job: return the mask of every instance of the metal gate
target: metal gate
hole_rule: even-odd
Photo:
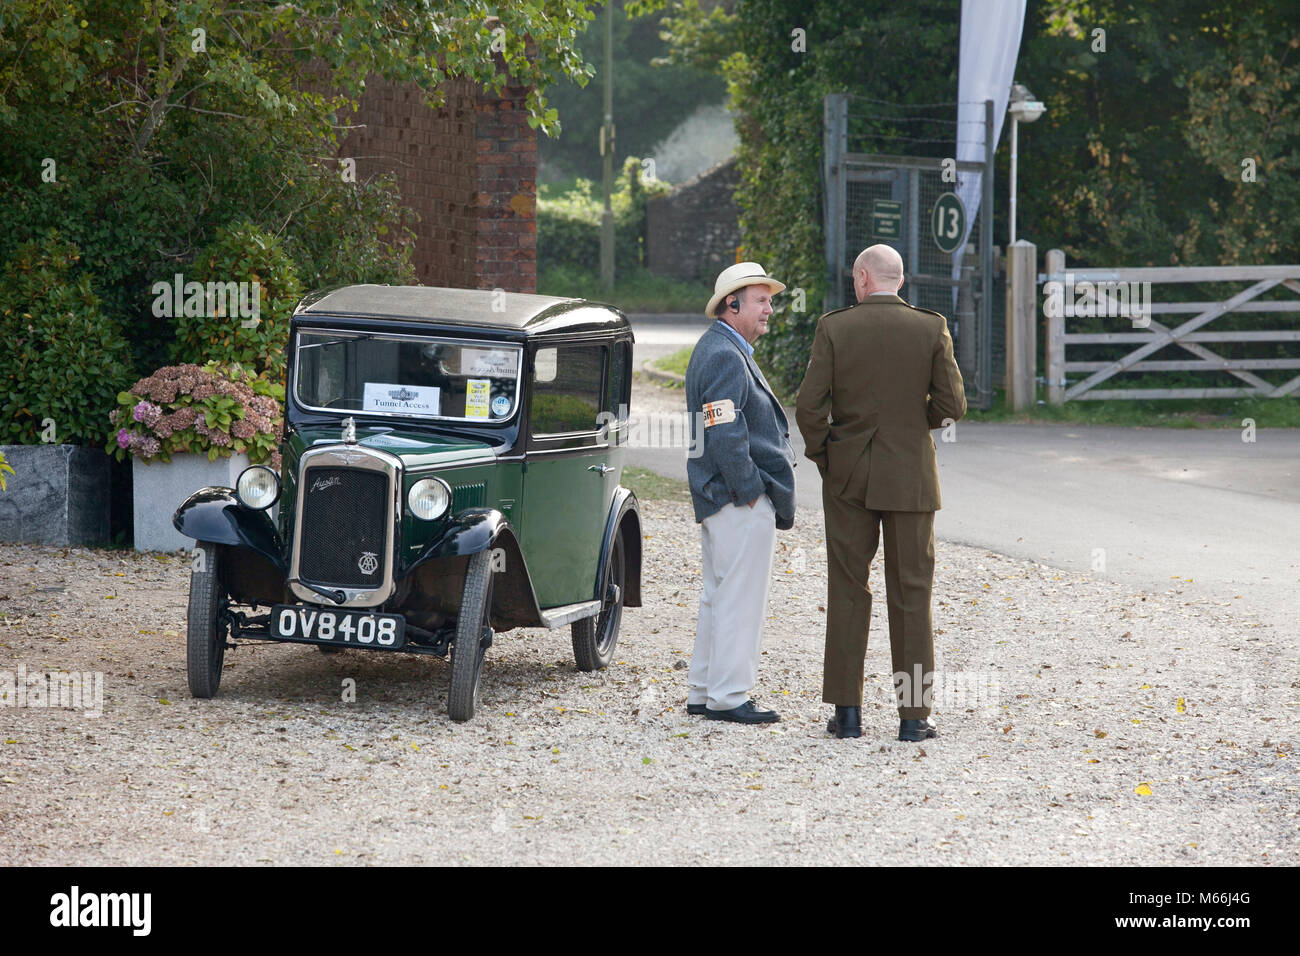
[[[851,267],[860,250],[879,241],[891,245],[902,255],[906,280],[900,294],[909,304],[941,313],[947,317],[970,406],[983,410],[992,406],[994,352],[1001,349],[1001,297],[994,294],[992,101],[986,101],[979,132],[956,133],[956,104],[899,105],[846,94],[830,94],[824,100],[824,161],[826,258],[828,271],[827,310],[855,303]],[[943,251],[939,237],[955,232],[954,200],[943,197],[956,191],[955,174],[983,173],[979,209],[965,249],[954,248],[961,240],[948,242],[951,252]],[[954,157],[957,135],[982,136],[984,162],[958,162]],[[927,155],[898,155],[899,147]]]

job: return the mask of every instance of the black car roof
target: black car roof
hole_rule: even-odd
[[[420,286],[397,286],[368,284],[347,286],[313,293],[301,300],[295,314],[296,322],[312,316],[358,317],[406,323],[484,327],[534,334],[569,331],[615,330],[631,327],[624,315],[611,305],[584,300],[496,290],[476,290]]]

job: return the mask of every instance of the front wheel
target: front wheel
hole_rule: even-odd
[[[199,542],[196,546],[195,558],[192,567],[187,618],[187,675],[190,692],[195,698],[210,698],[215,696],[219,687],[226,643],[226,624],[220,620],[220,612],[226,602],[226,595],[220,580],[218,552],[213,544]]]
[[[593,671],[605,668],[613,659],[622,614],[625,584],[625,570],[624,551],[621,531],[616,531],[606,563],[604,579],[605,583],[601,609],[598,615],[574,622],[571,626],[573,649],[578,670]]]
[[[490,622],[492,588],[491,550],[485,550],[474,555],[469,559],[454,642],[451,649],[451,674],[448,707],[449,716],[456,721],[466,721],[474,715],[479,695],[479,684],[487,647],[491,645],[492,633]]]

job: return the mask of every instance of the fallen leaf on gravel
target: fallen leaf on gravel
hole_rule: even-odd
[[[1099,729],[1093,731],[1096,738],[1104,738],[1108,735],[1106,732]]]
[[[1098,759],[1094,758],[1090,758],[1087,762],[1091,764],[1095,764],[1100,762]]]
[[[642,760],[643,765],[649,765],[653,763],[653,759],[649,757],[643,757]]]
[[[421,749],[419,745],[412,741],[410,744],[411,749],[418,752]]]
[[[7,776],[3,776],[5,777],[0,777],[0,783],[7,784],[15,784],[19,781]]]
[[[159,698],[158,701],[161,705],[171,705],[171,701],[165,698]]]
[[[1148,783],[1140,783],[1134,790],[1135,793],[1139,795],[1146,796],[1152,795],[1152,789]]]
[[[1186,708],[1185,705],[1185,699],[1181,697],[1176,700],[1176,709],[1179,714],[1185,713]]]
[[[14,739],[6,739],[5,742],[7,744],[18,744],[19,742],[18,740]]]

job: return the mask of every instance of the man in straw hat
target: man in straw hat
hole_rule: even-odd
[[[865,654],[873,596],[867,580],[883,526],[889,633],[900,724],[898,740],[919,741],[938,735],[930,710],[934,663],[931,604],[934,563],[934,512],[941,506],[935,449],[929,430],[960,419],[966,412],[964,386],[943,315],[910,306],[897,294],[903,283],[903,262],[893,247],[879,243],[864,250],[854,263],[853,279],[858,305],[824,314],[817,324],[808,367],[798,394],[796,417],[809,457],[821,471],[829,574],[823,700],[836,706],[827,731],[839,738],[859,737]]]
[[[749,695],[755,684],[772,564],[776,529],[790,529],[794,518],[794,455],[789,442],[789,425],[783,410],[753,358],[753,344],[766,330],[772,297],[786,288],[755,262],[742,262],[722,270],[704,313],[715,320],[695,346],[685,375],[687,409],[703,421],[701,454],[688,458],[687,470],[696,521],[702,525],[702,588],[696,637],[689,674],[687,713],[747,724],[776,722],[780,718],[774,711],[758,709]]]

